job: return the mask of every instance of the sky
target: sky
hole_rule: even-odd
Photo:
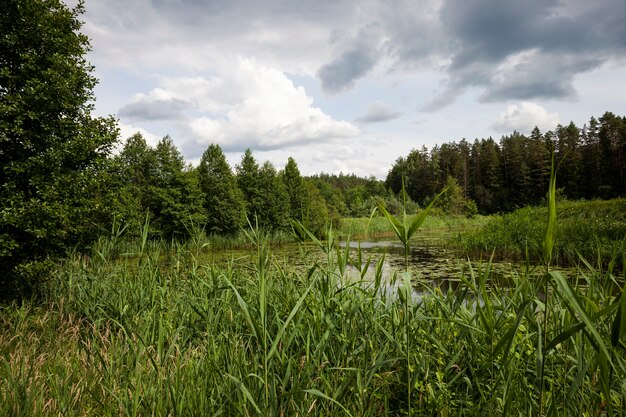
[[[97,78],[95,115],[113,115],[118,119],[122,141],[139,131],[152,146],[169,134],[188,162],[196,165],[210,143],[220,144],[233,168],[240,162],[243,151],[249,147],[260,164],[267,160],[280,170],[290,156],[295,159],[303,175],[341,172],[384,179],[395,160],[414,150],[454,141],[501,136],[516,131],[527,134],[537,125],[543,132],[572,121],[580,126],[607,111],[626,115],[626,0],[406,0],[86,0],[82,32],[89,36],[92,49],[88,55]]]

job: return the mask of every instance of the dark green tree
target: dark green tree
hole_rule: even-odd
[[[168,239],[179,237],[185,238],[193,225],[203,225],[206,220],[203,205],[203,200],[196,172],[189,167],[185,166],[184,158],[168,135],[158,143],[154,152],[156,159],[156,164],[153,177],[150,182],[148,189],[147,206],[153,218],[152,223],[161,236]]]
[[[303,180],[296,162],[292,157],[289,157],[284,169],[282,172],[282,176],[289,199],[289,217],[293,220],[302,220],[302,215],[306,210],[303,204],[304,202],[304,197]]]
[[[421,150],[413,149],[408,155],[405,161],[405,175],[404,182],[406,192],[411,199],[420,204],[430,200],[430,196],[435,194],[434,181],[435,174],[428,151],[424,146]]]
[[[598,196],[598,192],[602,183],[602,168],[601,153],[599,135],[599,125],[596,117],[591,117],[589,124],[584,126],[581,133],[583,145],[582,158],[582,168],[584,172],[583,178],[584,188],[584,196],[587,200]]]
[[[463,191],[456,178],[449,175],[446,180],[445,187],[447,188],[447,192],[442,195],[435,204],[435,207],[441,208],[445,213],[455,215],[460,215],[465,213],[467,206],[467,202],[463,195]]]
[[[81,23],[78,17],[85,11],[82,2],[70,10],[61,0],[4,0],[0,13],[0,273],[0,293],[13,295],[26,292],[38,283],[46,259],[62,255],[72,246],[84,247],[94,239],[99,221],[107,208],[98,194],[102,189],[98,176],[117,137],[117,128],[113,119],[91,117],[96,80],[92,73],[93,67],[84,59],[89,47],[88,38],[80,33]]]
[[[353,187],[349,189],[345,192],[345,201],[348,208],[350,217],[362,217],[367,216],[369,211],[365,206],[366,195],[366,190],[364,185],[358,185],[360,186]]]
[[[399,157],[392,166],[387,175],[385,179],[385,187],[391,190],[395,195],[399,194],[402,190],[404,178],[406,178],[407,174],[407,163],[405,157]]]
[[[502,209],[511,210],[526,205],[530,200],[530,195],[533,188],[531,181],[531,170],[527,163],[528,159],[528,139],[524,136],[515,131],[512,135],[503,136],[500,142],[502,170],[503,176]]]
[[[326,232],[329,221],[329,212],[323,197],[313,181],[307,180],[303,183],[306,210],[303,216],[302,222],[307,229],[319,236],[323,237]]]
[[[626,147],[626,123],[624,119],[610,112],[606,112],[599,120],[600,124],[599,133],[599,142],[602,162],[603,166],[602,173],[602,184],[600,187],[600,195],[605,198],[615,197],[626,193],[626,163],[625,159]]]
[[[285,229],[289,224],[290,201],[288,192],[283,180],[274,167],[269,161],[266,161],[259,170],[259,177],[258,185],[260,194],[259,197],[259,208],[257,212],[257,219],[261,227],[272,229]]]
[[[250,149],[248,147],[242,156],[241,163],[236,166],[236,174],[237,184],[243,195],[246,209],[246,215],[251,222],[254,222],[255,217],[259,214],[262,208],[261,198],[261,194],[259,186],[260,177],[259,172],[259,167]]]
[[[308,179],[309,182],[313,183],[320,193],[324,200],[328,210],[330,218],[334,221],[338,221],[343,216],[348,216],[349,214],[342,193],[340,189],[332,185],[327,174],[316,176]],[[306,213],[307,210],[303,202],[303,208],[302,213]],[[304,194],[305,196],[305,191],[303,191],[303,201],[305,201]]]
[[[528,151],[528,163],[530,170],[531,182],[532,186],[529,203],[538,204],[545,196],[545,191],[548,187],[550,172],[551,156],[550,151],[546,145],[546,142],[538,127],[535,127],[531,133],[529,140]]]
[[[567,198],[578,199],[582,197],[584,183],[582,170],[583,166],[583,160],[581,150],[581,139],[580,130],[572,121],[565,127],[559,125],[556,130],[557,141],[556,156],[556,163],[559,164],[559,178],[557,186],[564,188]],[[563,159],[564,163],[560,164]]]
[[[150,187],[156,175],[157,160],[156,154],[139,132],[127,139],[121,152],[111,160],[111,178],[108,182],[109,186],[110,215],[126,227],[127,236],[139,236],[142,227],[146,219],[146,214],[149,210],[150,192]]]
[[[237,186],[237,182],[220,146],[212,143],[203,154],[201,161],[197,170],[200,188],[203,195],[203,204],[207,219],[206,230],[213,234],[231,234],[239,230],[245,223],[245,206],[242,193]]]

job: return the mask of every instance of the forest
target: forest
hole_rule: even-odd
[[[491,138],[474,140],[473,144],[464,139],[458,142],[444,143],[429,150],[424,148],[412,150],[407,156],[398,158],[386,177],[385,184],[395,195],[401,191],[403,177],[406,191],[412,199],[420,203],[426,201],[442,189],[451,177],[461,186],[464,198],[474,201],[480,213],[506,212],[528,205],[537,205],[545,199],[545,191],[550,175],[550,159],[553,152],[558,169],[557,186],[562,197],[574,200],[610,199],[626,195],[625,169],[626,133],[626,118],[606,111],[600,118],[591,117],[588,123],[579,128],[572,121],[566,126],[559,125],[555,130],[542,133],[536,126],[529,136],[514,132],[500,138],[499,143]]]

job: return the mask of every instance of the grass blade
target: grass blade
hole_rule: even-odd
[[[444,193],[448,191],[448,188],[444,188],[428,205],[428,206],[421,211],[411,223],[408,229],[407,235],[409,239],[421,226],[430,212],[435,203]]]
[[[585,323],[586,329],[596,346],[596,349],[604,355],[612,366],[613,364],[611,360],[609,352],[603,340],[596,327],[581,304],[573,290],[567,281],[559,271],[550,271],[549,273],[560,291],[567,306],[581,321]]]
[[[307,389],[303,391],[305,392],[315,396],[319,397],[332,402],[338,405],[348,416],[352,417],[352,414],[340,403],[339,402],[320,391],[316,389]]]

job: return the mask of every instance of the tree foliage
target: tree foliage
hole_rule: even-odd
[[[289,200],[289,214],[291,219],[302,221],[302,213],[305,211],[303,195],[304,193],[303,180],[296,162],[292,157],[289,157],[284,169],[281,174]]]
[[[104,161],[117,137],[117,130],[113,119],[95,118],[91,116],[95,79],[92,73],[93,67],[84,59],[89,47],[88,38],[80,33],[81,23],[78,16],[83,12],[82,2],[71,10],[59,0],[6,0],[0,13],[0,128],[0,274],[0,286],[5,294],[28,291],[29,281],[36,280],[44,259],[64,254],[69,247],[87,245],[96,235],[98,220],[107,209],[98,194],[102,189],[99,183]]]
[[[149,193],[149,188],[152,180],[155,176],[155,171],[157,163],[155,153],[140,133],[136,133],[127,139],[121,152],[112,159],[110,165],[111,175],[108,182],[109,186],[109,200],[111,204],[111,221],[114,219],[125,226],[128,234],[132,236],[139,236],[148,211]]]
[[[161,236],[170,239],[177,237],[185,237],[193,225],[203,225],[206,220],[202,203],[202,197],[196,174],[191,168],[185,166],[184,158],[168,135],[159,142],[154,150],[156,164],[153,177],[149,183],[147,205],[153,218],[153,223]]]
[[[258,185],[260,193],[259,198],[259,211],[257,211],[257,220],[260,226],[270,229],[284,229],[289,226],[290,212],[290,198],[282,177],[278,175],[277,171],[269,161],[266,161],[259,171],[259,180]]]
[[[458,143],[453,142],[434,147],[429,153],[427,149],[413,150],[405,157],[398,158],[386,177],[385,185],[397,194],[401,189],[404,176],[407,191],[412,199],[420,203],[435,195],[436,191],[444,186],[449,176],[455,178],[465,198],[475,202],[479,210],[484,213],[508,211],[530,204],[539,204],[544,198],[550,175],[550,154],[554,150],[556,162],[560,165],[557,184],[560,194],[571,199],[613,198],[626,195],[626,118],[608,112],[598,119],[592,117],[587,125],[579,128],[572,122],[565,126],[559,125],[555,130],[542,133],[536,127],[528,137],[517,132],[503,136],[498,143],[492,138],[475,140],[471,145],[464,140]]]
[[[231,234],[239,230],[245,224],[245,207],[242,193],[238,187],[236,179],[219,145],[211,144],[203,154],[201,161],[197,170],[200,188],[203,196],[203,205],[206,216],[206,231],[212,234]]]
[[[262,208],[259,185],[260,180],[259,167],[250,149],[248,147],[242,156],[241,163],[236,166],[237,184],[243,195],[247,216],[253,222],[255,217],[259,214]]]

